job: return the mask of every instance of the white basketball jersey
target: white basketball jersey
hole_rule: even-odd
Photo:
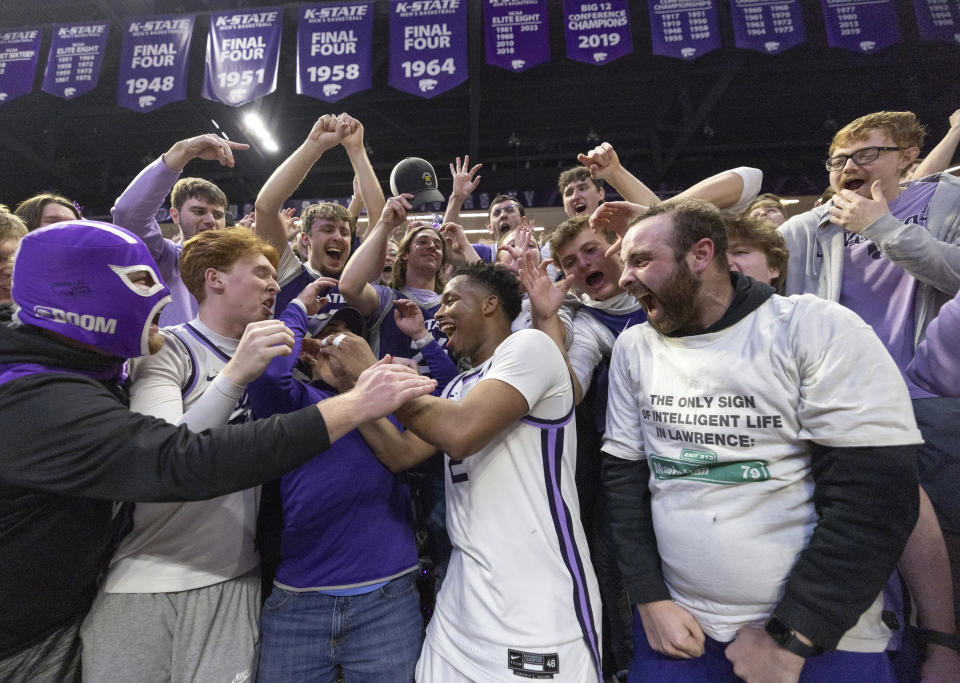
[[[505,673],[537,678],[554,676],[526,676],[549,663],[563,671],[565,662],[548,657],[563,644],[585,640],[599,668],[599,605],[597,585],[581,524],[575,483],[576,445],[572,385],[561,353],[545,333],[530,329],[512,333],[485,363],[455,378],[445,389],[444,397],[459,401],[481,382],[500,379],[520,392],[528,402],[528,415],[505,430],[481,450],[459,462],[445,456],[446,472],[447,529],[454,549],[434,617],[447,642],[462,644],[461,655],[474,642],[477,652],[500,648]]]
[[[105,592],[133,593],[172,592],[208,586],[243,574],[257,566],[260,560],[254,545],[260,488],[256,487],[208,500],[179,503],[137,503],[134,512],[134,528],[122,541],[116,552],[104,584]],[[190,323],[164,328],[165,346],[156,354],[143,358],[134,366],[131,409],[176,423],[191,410],[190,426],[195,432],[207,427],[244,422],[250,419],[249,401],[245,391],[238,399],[225,396],[213,382],[236,348],[238,341],[219,336],[196,319]]]

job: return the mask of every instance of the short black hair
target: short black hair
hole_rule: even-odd
[[[478,261],[457,268],[451,275],[450,279],[460,276],[465,276],[475,283],[483,287],[498,298],[501,306],[511,323],[520,314],[522,307],[522,295],[517,274],[512,270],[498,264],[490,264]]]

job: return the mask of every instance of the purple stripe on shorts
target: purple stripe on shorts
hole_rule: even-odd
[[[541,428],[541,447],[547,496],[563,559],[573,581],[573,596],[575,609],[584,637],[588,644],[599,673],[600,669],[600,659],[598,637],[594,630],[592,613],[582,564],[573,534],[569,511],[562,497],[560,486],[559,461],[562,456],[562,444],[558,450],[558,442],[562,443],[563,428]]]

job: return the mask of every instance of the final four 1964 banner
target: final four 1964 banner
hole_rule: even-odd
[[[389,84],[396,89],[426,98],[430,98],[447,91],[465,81],[468,75],[467,50],[467,0],[392,0],[390,10],[390,27]]]

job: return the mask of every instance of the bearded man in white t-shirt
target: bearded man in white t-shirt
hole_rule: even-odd
[[[620,334],[612,354],[603,474],[620,564],[635,613],[635,654],[628,680],[790,681],[893,680],[885,649],[890,632],[881,620],[880,590],[901,554],[917,515],[915,445],[921,442],[900,372],[875,333],[850,310],[810,295],[782,298],[770,287],[728,270],[724,224],[716,209],[695,199],[665,203],[644,213],[627,232],[620,252],[626,264],[619,284],[641,302],[649,320]]]

